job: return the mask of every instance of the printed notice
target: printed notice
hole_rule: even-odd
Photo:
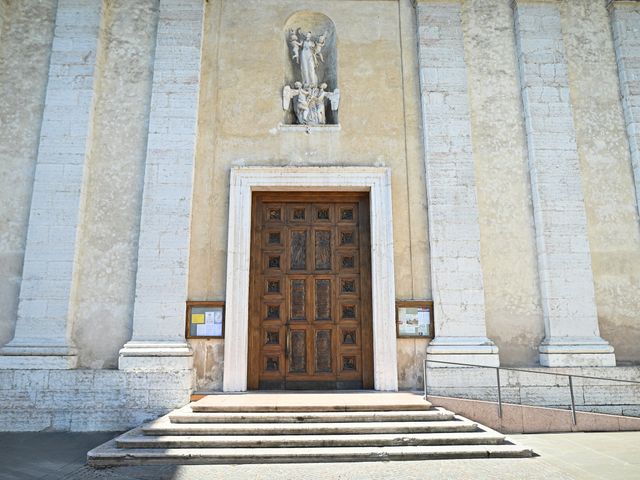
[[[420,309],[417,316],[419,327],[420,325],[421,332],[419,332],[419,336],[420,335],[430,336],[430,310]]]
[[[205,324],[198,324],[197,326],[196,335],[199,336],[214,336],[214,326],[213,324],[209,324],[203,323]]]
[[[191,317],[191,323],[194,324],[204,324],[205,322],[205,314],[199,313],[193,313]]]
[[[400,336],[423,337],[428,337],[430,334],[430,310],[427,308],[403,307],[398,309],[398,333]]]
[[[212,311],[206,312],[206,318],[205,323],[208,324],[222,324],[222,312],[219,310],[215,310],[217,311]]]
[[[222,322],[218,322],[220,323],[215,323],[212,325],[213,329],[213,336],[217,336],[222,337],[223,332],[222,331]]]

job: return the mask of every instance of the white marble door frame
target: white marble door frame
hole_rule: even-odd
[[[248,316],[252,191],[366,191],[370,192],[371,227],[371,255],[373,338],[374,388],[378,390],[397,391],[397,370],[395,316],[395,297],[392,220],[391,172],[388,168],[366,167],[240,167],[231,169],[230,184],[226,301],[225,342],[224,347],[224,391],[247,391],[248,343]]]

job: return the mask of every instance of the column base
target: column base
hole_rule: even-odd
[[[603,339],[599,337],[551,337],[543,340],[539,347],[540,363],[542,366],[553,367],[584,367],[588,366],[597,367],[605,367],[616,366],[616,361],[613,347]]]
[[[76,347],[60,345],[41,345],[17,343],[11,342],[4,347],[0,349],[0,369],[27,369],[25,370],[46,369],[60,370],[67,369],[73,369],[77,368],[78,362]]]
[[[188,343],[184,342],[160,342],[130,341],[120,350],[119,355],[118,366],[120,370],[131,371],[162,371],[191,370],[193,367],[193,353]]]
[[[427,347],[427,365],[429,368],[452,367],[460,367],[465,365],[456,365],[432,362],[439,361],[497,367],[499,363],[498,347],[489,339],[485,337],[435,337]]]

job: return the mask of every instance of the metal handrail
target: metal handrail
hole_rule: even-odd
[[[605,377],[580,375],[578,374],[570,374],[558,372],[547,372],[535,370],[507,367],[498,367],[476,364],[465,363],[426,359],[423,362],[423,376],[424,398],[427,399],[427,362],[434,363],[472,367],[495,369],[496,371],[498,402],[498,412],[499,418],[502,418],[502,400],[500,376],[500,370],[513,371],[537,374],[568,377],[568,383],[571,399],[571,408],[573,425],[576,425],[576,416],[575,401],[573,387],[573,378],[581,378],[595,380],[601,380],[636,384],[640,385],[640,381],[617,379]]]

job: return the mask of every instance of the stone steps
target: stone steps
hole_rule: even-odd
[[[430,409],[430,404],[421,397],[411,393],[403,392],[399,393],[381,392],[359,392],[352,394],[318,393],[256,393],[236,395],[209,395],[191,404],[192,411],[203,413],[210,412],[217,413],[278,412],[299,413],[318,412],[338,412],[342,411],[361,412],[410,411],[422,411]]]
[[[148,449],[118,449],[113,447],[89,452],[89,464],[96,467],[123,465],[180,464],[235,464],[258,463],[299,463],[410,460],[477,458],[500,458],[529,457],[533,455],[532,451],[516,445],[441,445],[437,446],[397,446],[375,447],[328,447],[306,448],[212,448]]]
[[[410,421],[452,420],[455,414],[445,409],[384,411],[352,411],[347,414],[343,412],[258,412],[242,413],[235,412],[223,413],[211,413],[193,412],[191,408],[187,406],[172,412],[169,417],[171,423],[184,423],[188,424],[197,423],[317,423],[324,422],[329,423],[352,422],[384,422],[391,421],[395,422]]]
[[[165,418],[153,422],[142,428],[144,435],[249,435],[258,433],[263,435],[336,434],[406,433],[467,432],[477,431],[478,423],[457,419],[448,421],[404,422],[371,422],[353,423],[349,422],[333,423],[288,423],[232,424],[228,423],[212,424],[174,424]]]
[[[116,439],[117,448],[165,448],[169,449],[180,448],[245,448],[254,447],[285,448],[299,447],[380,446],[470,445],[484,444],[491,445],[498,445],[505,441],[505,436],[498,433],[488,432],[469,432],[413,433],[404,435],[397,433],[353,434],[293,435],[239,435],[235,436],[219,435],[191,435],[149,436],[138,430],[122,435]]]
[[[533,455],[531,450],[511,443],[501,434],[442,408],[434,408],[420,396],[411,394],[296,394],[216,395],[198,401],[124,434],[89,452],[88,463],[94,466],[157,464],[213,464],[325,462],[505,457],[528,457]],[[311,405],[311,410],[303,410],[304,405]]]

